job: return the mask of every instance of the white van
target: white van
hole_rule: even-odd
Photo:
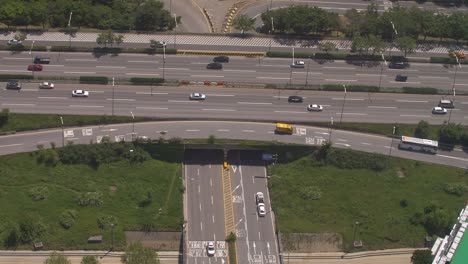
[[[445,99],[441,99],[439,102],[438,106],[440,107],[447,108],[454,108],[454,104],[452,100]]]

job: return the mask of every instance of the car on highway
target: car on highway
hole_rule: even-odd
[[[7,44],[8,45],[22,45],[22,41],[20,40],[12,39],[8,41]]]
[[[223,65],[222,64],[217,62],[215,62],[207,64],[206,68],[208,69],[212,69],[219,70],[223,69]]]
[[[398,74],[395,79],[395,81],[400,82],[406,82],[408,78],[409,77],[404,75]]]
[[[266,213],[265,204],[263,203],[258,203],[257,208],[258,215],[262,217],[266,215]]]
[[[288,102],[293,103],[301,103],[303,102],[303,98],[300,96],[294,95],[296,96],[289,96],[288,98]]]
[[[257,192],[256,195],[256,202],[257,204],[262,203],[264,203],[264,196],[262,192]]]
[[[214,256],[215,254],[215,248],[214,243],[213,241],[209,241],[206,248],[207,248],[207,255],[210,256]]]
[[[438,107],[433,107],[432,112],[432,114],[445,114],[447,113],[447,109],[442,107],[440,107],[436,106]]]
[[[191,93],[189,97],[190,100],[204,100],[206,99],[206,95],[201,93]]]
[[[227,56],[218,56],[213,58],[213,62],[226,63],[230,62],[229,61],[229,57]]]
[[[27,70],[30,71],[41,71],[43,70],[43,66],[39,64],[31,64],[33,65],[28,65]]]
[[[318,112],[323,111],[323,106],[318,104],[310,104],[307,106],[307,110],[309,111]]]
[[[150,43],[150,48],[162,48],[167,46],[167,45],[163,40],[162,42],[160,41],[151,40]]]
[[[304,68],[305,66],[305,62],[303,61],[297,61],[293,62],[290,66],[292,68]]]
[[[39,88],[42,89],[52,89],[54,88],[54,84],[50,82],[43,82],[39,84]]]
[[[75,90],[73,91],[72,92],[72,97],[87,97],[89,96],[89,92],[84,90]]]
[[[448,108],[454,108],[455,106],[454,107],[454,102],[452,100],[446,99],[441,99],[438,104],[439,107]]]
[[[50,64],[50,58],[38,56],[37,55],[34,59],[34,64]]]
[[[21,83],[17,80],[7,80],[6,87],[6,89],[19,90],[21,89]]]
[[[409,65],[405,62],[403,62],[393,61],[389,63],[388,67],[392,69],[404,69]]]

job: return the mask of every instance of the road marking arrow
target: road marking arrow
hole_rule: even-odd
[[[272,254],[270,252],[270,247],[269,242],[267,242],[268,254]]]
[[[256,246],[255,242],[253,242],[254,253],[256,256]]]
[[[235,173],[236,173],[237,167],[238,166],[232,165],[231,166],[231,167],[234,172]]]

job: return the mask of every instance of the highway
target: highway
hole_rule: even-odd
[[[214,86],[183,86],[177,87],[151,86],[134,86],[120,85],[113,88],[112,85],[84,85],[56,83],[56,89],[38,89],[37,83],[24,83],[21,91],[0,89],[0,108],[9,108],[12,112],[100,115],[111,115],[114,107],[114,114],[129,116],[131,111],[138,116],[144,116],[167,119],[174,118],[189,120],[211,119],[222,120],[281,121],[288,122],[330,122],[333,117],[334,123],[343,122],[414,123],[425,120],[433,124],[441,124],[449,119],[453,122],[468,124],[468,96],[456,96],[455,101],[456,109],[450,110],[452,114],[440,115],[432,115],[431,110],[443,96],[439,95],[421,95],[373,93],[330,92],[297,90],[263,89],[229,88]],[[80,88],[88,90],[91,95],[87,98],[71,98],[71,91]],[[203,101],[189,101],[189,94],[193,92],[201,92],[206,94],[207,99]],[[310,112],[306,110],[307,104],[320,103],[324,108],[323,112]],[[304,103],[288,103],[287,98],[291,95],[301,95],[304,99]],[[451,99],[453,96],[444,96]],[[5,83],[0,83],[4,87]]]
[[[376,62],[369,66],[362,66],[350,64],[343,61],[337,61],[321,63],[311,60],[306,60],[305,68],[290,68],[291,59],[283,58],[264,58],[230,57],[231,61],[224,64],[223,70],[206,70],[206,65],[212,61],[213,56],[166,55],[165,61],[162,55],[130,54],[95,56],[89,53],[53,53],[39,52],[29,55],[25,52],[14,54],[7,52],[0,52],[0,74],[33,74],[27,70],[27,64],[31,64],[32,56],[40,55],[51,58],[51,64],[45,65],[43,71],[33,73],[36,77],[53,76],[73,77],[84,76],[104,76],[120,78],[141,77],[158,77],[170,80],[211,81],[254,83],[289,84],[296,86],[312,85],[329,84],[341,84],[354,85],[358,84],[388,87],[433,87],[449,90],[453,87],[460,91],[468,91],[468,70],[439,64],[419,63],[412,63],[408,69],[389,69],[386,65]],[[398,82],[394,79],[398,73],[409,76],[407,82]]]
[[[187,223],[186,227],[188,232],[187,238],[188,244],[188,264],[202,264],[227,263],[227,249],[225,239],[224,211],[223,196],[221,178],[223,155],[222,151],[202,150],[187,150],[185,154],[184,162],[186,182],[186,200],[184,203],[187,210]],[[214,256],[207,256],[207,243],[213,240],[216,252]]]
[[[280,263],[274,224],[274,217],[271,208],[270,199],[267,184],[267,178],[265,166],[261,158],[262,156],[262,151],[230,151],[228,159],[230,166],[231,164],[232,190],[237,238],[238,263],[262,264],[264,263],[275,264]],[[263,192],[265,199],[266,216],[260,218],[257,212],[255,197],[257,192]]]

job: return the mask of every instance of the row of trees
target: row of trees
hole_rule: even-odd
[[[453,145],[460,144],[463,146],[468,147],[468,129],[461,124],[449,123],[444,125],[438,130],[437,138],[441,143]],[[415,130],[414,136],[420,138],[431,138],[431,131],[429,123],[423,120],[418,123],[418,124]]]
[[[0,0],[0,22],[8,26],[26,26],[33,25],[45,27],[66,28],[71,18],[70,26],[79,28],[84,27],[88,27],[101,29],[128,30],[159,31],[170,30],[174,28],[176,24],[172,16],[164,7],[163,2],[156,0],[130,0],[126,1],[116,0],[83,0],[79,1],[69,0],[38,0],[34,1],[22,0]],[[177,19],[180,24],[180,16]]]

